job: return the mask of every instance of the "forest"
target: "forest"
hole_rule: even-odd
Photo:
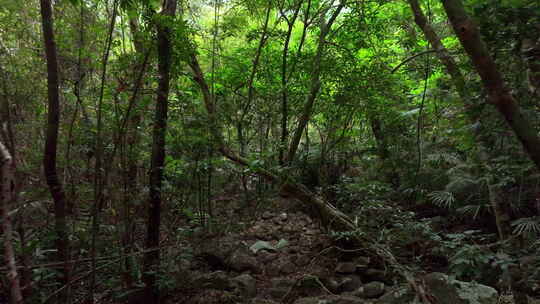
[[[540,303],[540,1],[534,0],[4,0],[0,0],[0,257],[0,303],[121,304],[167,303],[334,304],[445,304]]]

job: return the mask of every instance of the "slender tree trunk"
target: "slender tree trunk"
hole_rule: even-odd
[[[54,202],[56,241],[57,257],[58,261],[64,263],[59,281],[62,287],[69,283],[69,266],[67,262],[69,260],[68,243],[68,230],[66,220],[66,199],[61,182],[58,178],[56,164],[58,135],[60,115],[58,66],[55,42],[53,28],[53,22],[51,0],[41,0],[40,2],[42,21],[42,25],[47,65],[48,103],[48,116],[43,163],[45,177]],[[57,303],[68,303],[68,287],[58,295]]]
[[[288,62],[289,46],[292,33],[294,26],[303,2],[303,0],[300,0],[294,10],[292,18],[290,20],[285,17],[283,13],[282,13],[287,22],[288,27],[284,44],[282,55],[281,78],[281,93],[282,97],[281,108],[281,135],[279,149],[279,161],[280,165],[284,165],[285,150],[288,144],[288,80],[287,76],[288,70]]]
[[[11,293],[11,303],[16,304],[23,304],[23,299],[20,286],[20,282],[15,260],[15,255],[12,242],[12,231],[13,231],[9,214],[10,206],[13,202],[15,182],[13,178],[12,156],[2,142],[0,142],[0,183],[1,187],[0,192],[0,209],[2,224],[4,244],[4,255],[8,271],[7,276],[9,281]]]
[[[303,132],[311,117],[313,106],[321,86],[320,79],[322,58],[324,51],[326,42],[325,40],[327,35],[330,31],[332,25],[339,14],[345,5],[345,1],[341,1],[327,22],[324,18],[325,13],[321,14],[321,22],[319,38],[316,55],[313,60],[311,75],[311,80],[310,91],[307,98],[300,118],[299,119],[298,125],[291,141],[286,159],[284,163],[289,164],[293,161],[301,139]]]
[[[324,222],[328,224],[338,231],[347,231],[354,230],[356,226],[351,219],[327,202],[319,198],[308,190],[304,185],[291,181],[285,181],[281,179],[279,174],[271,170],[267,170],[263,168],[257,167],[254,172],[264,178],[280,185],[282,195],[287,196],[291,196],[297,199],[313,211],[312,215],[319,217]],[[216,108],[213,100],[213,96],[210,91],[199,64],[196,56],[193,52],[190,56],[189,64],[193,72],[193,77],[195,81],[199,86],[203,95],[203,99],[209,120],[211,134],[218,147],[220,152],[223,156],[236,163],[243,166],[249,166],[249,161],[236,153],[227,146],[221,133],[220,127],[217,118]]]
[[[540,169],[540,140],[531,124],[521,113],[519,106],[508,89],[492,58],[489,54],[485,45],[481,38],[477,27],[472,20],[468,17],[460,0],[444,0],[443,5],[455,32],[472,61],[484,84],[489,96],[490,102],[494,104],[516,134],[536,166]],[[507,239],[511,233],[510,226],[510,218],[505,205],[501,200],[502,196],[501,190],[498,185],[492,183],[488,185],[489,195],[496,221],[499,236],[501,240]],[[510,268],[510,285],[516,304],[528,304],[524,286],[527,285],[518,266]],[[484,152],[480,151],[481,157],[487,163],[487,156],[482,156]]]
[[[147,252],[144,257],[144,275],[143,280],[146,286],[146,299],[151,303],[159,303],[159,291],[156,283],[160,262],[160,254],[159,250],[160,234],[161,200],[162,183],[165,154],[165,139],[167,124],[167,119],[171,55],[170,29],[167,25],[159,24],[157,26],[158,50],[158,65],[159,81],[156,100],[155,116],[153,130],[153,138],[149,184],[150,192],[148,222],[146,243],[145,245]],[[164,2],[162,14],[169,17],[174,17],[176,10],[176,0],[168,0]]]
[[[468,104],[469,101],[469,95],[466,89],[466,84],[464,78],[457,65],[446,48],[445,48],[437,34],[429,23],[420,6],[417,0],[408,0],[414,15],[415,22],[421,30],[426,38],[434,49],[436,50],[436,55],[443,64],[447,70],[461,99]]]
[[[97,243],[99,234],[100,220],[99,216],[104,203],[104,193],[105,189],[107,172],[103,173],[104,148],[103,139],[103,124],[102,120],[104,92],[108,62],[111,47],[113,38],[113,34],[119,2],[119,0],[115,0],[112,7],[113,11],[108,31],[107,41],[102,60],[102,69],[100,91],[96,114],[97,120],[96,127],[95,150],[94,185],[94,200],[92,220],[92,235],[91,244],[92,270],[89,294],[90,294],[90,301],[93,302],[96,282],[96,271]]]
[[[455,32],[472,61],[483,82],[485,88],[488,94],[490,103],[494,104],[499,111],[504,117],[518,138],[521,142],[532,161],[536,164],[536,167],[540,169],[540,139],[536,133],[535,129],[522,113],[519,106],[504,82],[503,78],[496,66],[494,61],[488,52],[476,25],[473,21],[467,14],[460,0],[443,0],[443,5]]]
[[[458,66],[450,55],[448,51],[443,45],[440,38],[429,23],[420,6],[417,0],[408,0],[414,14],[416,23],[422,31],[432,47],[436,50],[436,54],[447,70],[455,87],[457,92],[465,106],[467,116],[472,124],[476,123],[476,119],[470,110],[472,103],[470,96],[466,88],[466,84],[463,76]],[[502,201],[502,193],[500,187],[491,181],[488,187],[489,197],[494,213],[496,223],[500,239],[503,240],[507,238],[511,232],[510,225],[510,218],[506,204]],[[486,144],[482,141],[478,135],[480,131],[476,131],[473,135],[477,141],[479,152],[479,157],[484,167],[489,168],[489,157],[485,148]]]

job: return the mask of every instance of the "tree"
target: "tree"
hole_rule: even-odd
[[[44,43],[46,55],[47,67],[48,107],[48,114],[43,164],[45,177],[54,202],[55,224],[57,260],[64,263],[59,282],[63,288],[69,281],[69,255],[68,230],[66,222],[66,199],[65,194],[57,173],[56,163],[58,139],[58,133],[60,118],[59,85],[58,66],[55,41],[53,29],[53,20],[51,2],[50,0],[41,0],[40,3]],[[67,287],[59,294],[58,303],[68,303],[68,296]]]
[[[444,0],[443,4],[446,12],[455,32],[464,48],[469,56],[482,80],[489,97],[489,102],[493,104],[504,117],[520,141],[534,163],[540,170],[540,138],[536,133],[535,129],[526,117],[522,114],[519,106],[506,85],[501,74],[498,70],[481,37],[478,29],[474,22],[467,14],[460,0]]]
[[[161,14],[166,18],[162,18],[157,21],[158,67],[159,80],[156,98],[151,159],[151,166],[149,176],[149,209],[146,242],[145,246],[146,250],[144,261],[144,280],[146,287],[145,295],[148,302],[153,303],[159,303],[160,299],[158,287],[156,283],[159,271],[160,259],[160,250],[159,252],[160,238],[161,204],[162,200],[161,196],[163,175],[163,169],[165,157],[165,138],[167,127],[167,120],[170,74],[171,62],[171,24],[175,15],[177,2],[174,0],[168,0],[164,2]]]

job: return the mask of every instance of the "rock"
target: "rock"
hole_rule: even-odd
[[[362,282],[359,276],[353,275],[348,275],[350,276],[343,277],[338,287],[338,291],[341,293],[346,292],[350,292],[354,291],[358,289],[362,286]]]
[[[408,285],[403,285],[396,287],[391,290],[382,296],[376,303],[379,304],[421,304],[418,302],[413,302],[415,295],[409,287]]]
[[[267,291],[271,298],[278,299],[281,303],[281,299],[282,299],[289,293],[289,289],[279,288],[269,288]]]
[[[251,275],[247,274],[243,274],[236,277],[231,280],[231,285],[239,291],[240,291],[240,294],[247,298],[251,298],[255,296],[256,294],[256,281]]]
[[[279,217],[279,219],[283,222],[287,221],[288,217],[287,213],[281,213]]]
[[[285,261],[279,265],[279,272],[283,274],[290,274],[295,272],[296,270],[296,266],[290,261]]]
[[[368,257],[360,256],[355,259],[355,262],[357,266],[357,268],[361,267],[362,268],[367,268],[371,261],[370,257]]]
[[[267,299],[255,298],[251,300],[250,304],[278,304],[280,303]]]
[[[291,279],[285,278],[275,278],[271,280],[271,288],[268,289],[268,292],[271,296],[272,297],[276,299],[280,299],[280,300],[288,294],[290,290],[294,287],[295,283],[295,281]]]
[[[263,264],[267,264],[277,259],[278,258],[278,254],[265,251],[260,251],[257,256],[258,261]]]
[[[429,292],[438,300],[440,304],[484,304],[497,303],[498,299],[498,293],[494,288],[480,284],[455,280],[442,273],[434,273],[427,274],[423,279]]]
[[[361,297],[366,298],[375,298],[379,297],[384,294],[385,290],[385,284],[381,282],[371,282],[362,286],[360,289],[362,293]]]
[[[219,246],[213,243],[209,242],[203,245],[199,252],[196,255],[199,259],[204,261],[207,264],[214,270],[222,270],[226,269],[226,261],[232,253],[238,246],[229,242],[224,242]]]
[[[361,275],[365,282],[376,281],[383,282],[391,286],[393,282],[392,277],[392,273],[382,270],[371,268],[370,268],[360,274]]]
[[[362,299],[357,297],[351,296],[339,296],[334,295],[330,296],[310,297],[297,299],[293,304],[362,304],[367,303]]]
[[[227,265],[232,269],[238,272],[250,271],[256,274],[261,273],[261,268],[255,257],[251,256],[247,250],[241,248],[233,252],[227,260]]]
[[[323,282],[327,289],[333,293],[338,293],[339,291],[339,287],[340,283],[337,279],[332,277],[333,278],[328,278],[323,280]]]
[[[188,270],[192,269],[193,264],[190,260],[183,258],[181,259],[180,259],[177,265],[180,270]]]
[[[340,262],[342,263],[338,263],[335,270],[336,273],[345,274],[351,274],[356,272],[356,264],[351,262]]]
[[[294,254],[299,252],[300,251],[299,247],[295,246],[291,246],[287,248],[286,251],[289,254]]]
[[[465,282],[452,279],[446,275],[441,273],[431,273],[423,277],[425,284],[426,292],[430,294],[435,299],[438,304],[489,304],[498,302],[498,294],[496,290],[488,286],[475,283]],[[395,288],[381,297],[377,302],[379,304],[395,304],[414,303],[415,293],[406,285]]]
[[[262,215],[262,219],[267,220],[273,217],[273,214],[271,212],[267,211],[265,211]]]
[[[274,288],[281,288],[288,289],[295,285],[295,281],[291,279],[285,278],[275,278],[271,279],[271,286]]]
[[[203,274],[197,277],[193,280],[193,284],[198,287],[208,289],[225,290],[230,289],[230,279],[224,271],[215,271],[215,272]]]
[[[295,261],[295,264],[300,267],[301,267],[305,266],[309,264],[311,260],[310,259],[306,254],[300,254],[302,255],[298,255]]]

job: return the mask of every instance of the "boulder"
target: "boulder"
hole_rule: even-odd
[[[335,269],[336,274],[337,273],[344,274],[351,274],[356,272],[356,263],[348,262],[340,262],[342,263],[338,263]]]
[[[379,297],[383,295],[385,291],[385,284],[381,282],[371,282],[364,285],[360,288],[361,292],[361,297],[366,298],[375,298]]]
[[[426,292],[430,294],[436,300],[438,304],[489,304],[498,302],[498,294],[496,290],[488,286],[480,284],[455,280],[442,273],[430,273],[422,278],[425,284]],[[387,293],[379,299],[378,304],[393,304],[420,303],[415,300],[415,295],[409,286],[404,285],[396,288]]]
[[[451,278],[443,273],[438,273],[434,272],[426,275],[423,279],[429,292],[438,300],[440,304],[484,304],[497,303],[498,299],[498,293],[494,288],[484,285],[475,283],[459,281]]]
[[[261,268],[256,258],[251,255],[246,249],[240,248],[233,252],[227,260],[227,265],[233,270],[239,272],[250,271],[256,274],[261,273]]]
[[[295,281],[291,279],[285,278],[275,278],[271,280],[271,288],[268,289],[268,292],[272,298],[278,299],[280,300],[288,294],[294,286],[295,285]]]
[[[208,289],[225,290],[230,289],[230,279],[224,271],[216,271],[211,273],[205,273],[198,276],[193,280],[193,284],[197,287]]]
[[[338,289],[339,293],[347,292],[351,292],[356,290],[362,286],[362,282],[359,276],[353,275],[347,275],[349,276],[342,277],[339,284]]]
[[[255,296],[256,294],[256,281],[251,275],[247,274],[242,274],[232,279],[231,282],[232,287],[236,289],[240,294],[246,298],[251,298]]]

